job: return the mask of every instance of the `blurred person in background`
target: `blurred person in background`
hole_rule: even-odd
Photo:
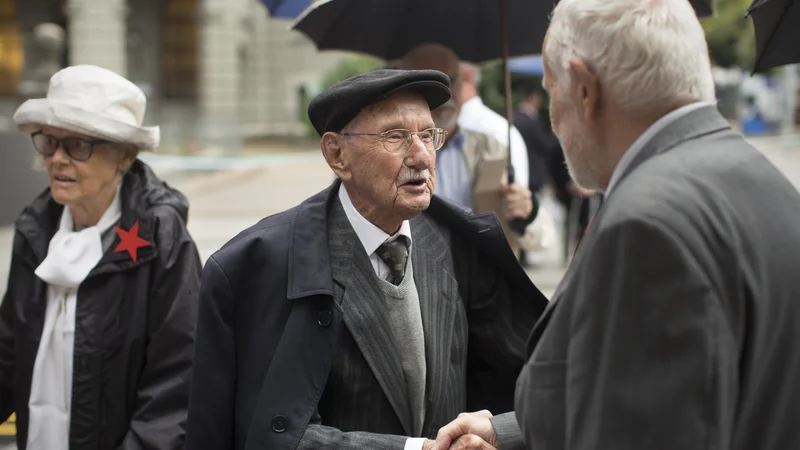
[[[544,100],[544,96],[540,88],[533,85],[527,85],[521,88],[517,111],[514,116],[514,122],[525,142],[527,153],[529,180],[528,186],[532,193],[538,194],[551,179],[549,162],[557,146],[557,139],[553,136],[548,127],[543,121],[541,114]]]
[[[543,120],[540,114],[543,106],[544,96],[540,89],[534,85],[525,85],[521,88],[517,111],[514,116],[514,122],[526,146],[528,166],[528,186],[533,195],[542,198],[543,190],[548,183],[554,179],[551,172],[551,162],[558,146],[557,140]],[[519,257],[523,265],[530,265],[524,253]],[[569,224],[569,215],[568,212],[565,216],[565,225]],[[552,227],[552,234],[555,235],[555,223],[551,219]],[[546,210],[540,210],[539,215],[547,214]]]
[[[460,59],[452,50],[439,44],[432,43],[421,45],[409,51],[400,62],[401,68],[409,70],[435,70],[445,73],[450,78],[453,94],[449,101],[431,112],[437,126],[447,132],[445,145],[436,154],[437,181],[436,194],[455,202],[461,206],[478,213],[489,212],[476,209],[474,187],[484,159],[509,159],[509,152],[507,147],[487,133],[461,128],[458,123],[463,99]],[[538,250],[549,236],[540,232],[536,225],[530,226],[536,218],[539,211],[538,202],[526,185],[521,185],[517,178],[514,183],[498,186],[501,193],[500,211],[493,211],[502,219],[511,245],[516,255],[523,249]],[[527,166],[523,173],[527,175]]]
[[[154,150],[159,144],[159,128],[142,126],[147,98],[137,86],[111,71],[93,66],[75,66],[62,69],[51,78],[46,98],[29,100],[19,107],[12,119],[20,131],[30,135],[48,174],[50,186],[22,212],[16,222],[8,286],[0,310],[0,415],[4,419],[16,411],[17,443],[19,450],[118,449],[182,449],[184,442],[201,265],[197,249],[186,229],[188,203],[184,196],[164,183],[137,156],[140,150]]]
[[[487,134],[497,141],[504,147],[508,147],[508,120],[484,104],[479,93],[481,78],[481,68],[474,64],[461,62],[459,66],[459,80],[460,92],[457,96],[460,103],[460,112],[458,116],[458,126],[463,129]],[[522,186],[529,186],[529,158],[526,143],[517,126],[511,126],[511,135],[510,157],[514,172],[514,182]]]

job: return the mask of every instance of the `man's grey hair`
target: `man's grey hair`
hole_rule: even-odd
[[[631,112],[645,111],[655,106],[677,104],[689,101],[715,101],[715,90],[707,44],[703,30],[688,0],[560,0],[553,13],[545,50],[546,64],[558,81],[559,89],[567,89],[570,84],[570,61],[581,59],[595,75],[617,104]]]

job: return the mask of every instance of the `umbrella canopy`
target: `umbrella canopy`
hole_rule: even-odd
[[[320,50],[342,50],[366,53],[386,60],[398,59],[417,45],[435,42],[450,48],[463,60],[478,63],[501,58],[503,38],[500,10],[497,0],[317,0],[296,20],[292,27],[308,36]],[[506,0],[508,56],[539,54],[555,0]],[[712,14],[712,0],[691,0],[699,16]]]
[[[515,73],[525,75],[542,76],[544,71],[543,60],[541,56],[537,55],[538,56],[533,56],[517,58],[510,60],[508,64],[508,68],[511,73]]]
[[[320,50],[345,50],[365,53],[387,60],[399,59],[417,45],[435,42],[452,49],[462,60],[477,63],[500,58],[502,50],[500,11],[497,0],[318,0],[293,23],[293,28],[307,35]],[[510,12],[507,31],[509,45],[508,49],[510,56],[535,54],[540,52],[553,1],[505,0]]]
[[[271,17],[276,18],[294,19],[299,15],[311,4],[312,0],[262,0],[269,12]]]
[[[752,17],[755,30],[756,44],[756,61],[754,71],[756,72],[787,64],[800,63],[800,33],[800,1],[794,0],[755,0],[748,10],[748,14]]]

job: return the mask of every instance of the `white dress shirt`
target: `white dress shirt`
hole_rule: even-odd
[[[377,248],[391,237],[392,237],[376,226],[364,218],[353,205],[344,185],[342,184],[339,190],[339,198],[349,222],[353,228],[368,256],[377,276],[383,279],[390,273],[390,269],[376,253]],[[422,450],[426,438],[408,438],[405,445],[404,450]],[[410,253],[412,240],[410,227],[410,223],[406,220],[402,224],[395,236],[400,235],[407,237],[409,241],[409,255]]]
[[[671,124],[693,111],[706,106],[713,106],[713,103],[705,102],[695,102],[677,109],[667,114],[654,123],[641,135],[634,142],[624,154],[616,166],[613,172],[608,185],[604,193],[604,198],[607,198],[614,186],[618,183],[621,176],[636,157],[657,134]]]
[[[464,129],[487,134],[505,146],[508,146],[508,120],[485,105],[478,95],[463,104],[458,120],[458,125]],[[516,127],[512,127],[511,136],[510,156],[515,176],[515,184],[528,187],[529,183],[529,169],[528,152],[523,138]]]
[[[364,218],[355,208],[343,184],[339,188],[339,197],[345,213],[349,221],[366,252],[374,269],[376,274],[379,278],[384,279],[390,274],[390,269],[378,255],[376,252],[379,246],[392,236],[389,235],[379,228]],[[409,244],[409,256],[411,253],[411,245],[412,239],[409,221],[405,220],[401,225],[400,229],[394,236],[400,235],[407,237]]]

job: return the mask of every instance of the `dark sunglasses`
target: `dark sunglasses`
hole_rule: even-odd
[[[77,138],[68,138],[60,139],[44,133],[41,129],[31,134],[31,139],[36,150],[44,157],[52,157],[57,151],[60,146],[71,159],[78,161],[85,161],[91,158],[95,145],[105,144],[109,141],[101,140],[88,140]]]

